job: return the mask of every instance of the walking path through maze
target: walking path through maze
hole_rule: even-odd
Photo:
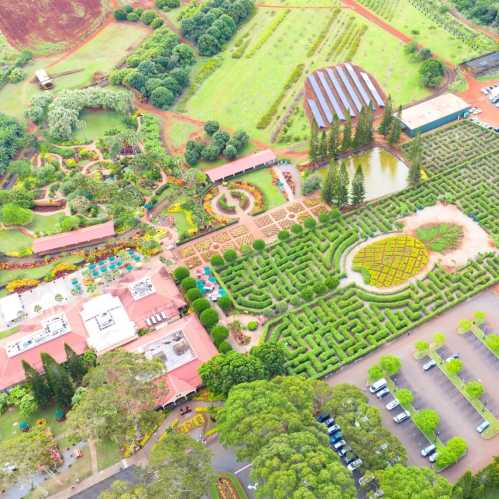
[[[359,242],[387,232],[397,231],[397,220],[427,206],[432,206],[439,200],[456,204],[466,215],[475,219],[496,241],[499,236],[499,218],[496,213],[499,196],[499,143],[494,142],[496,135],[465,122],[425,137],[426,147],[431,151],[430,179],[419,186],[371,204],[344,216],[340,220],[326,223],[284,242],[278,241],[259,253],[253,252],[218,270],[217,275],[223,286],[227,288],[241,311],[262,314],[271,318],[266,325],[266,339],[283,341],[290,351],[289,367],[293,373],[305,373],[314,377],[321,377],[376,348],[379,344],[405,332],[424,321],[499,281],[499,255],[491,252],[480,256],[455,272],[450,274],[438,267],[400,291],[392,294],[367,292],[353,284],[330,290],[323,284],[328,276],[343,277],[342,260],[352,246]],[[479,151],[473,150],[472,159],[462,155],[461,163],[447,168],[447,147],[454,141],[460,141],[462,136],[470,137],[475,144],[483,144]],[[314,291],[312,300],[305,294]],[[270,225],[283,225],[276,221]]]

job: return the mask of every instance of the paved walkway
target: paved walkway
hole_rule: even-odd
[[[283,172],[280,168],[276,167],[273,167],[273,170],[278,178],[284,190],[286,197],[288,201],[292,201],[296,198],[291,188],[285,178]]]

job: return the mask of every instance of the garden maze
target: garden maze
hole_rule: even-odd
[[[438,267],[400,291],[392,294],[379,294],[366,291],[352,284],[329,291],[325,285],[317,287],[317,283],[324,283],[329,276],[343,277],[340,262],[352,246],[377,235],[398,231],[398,219],[439,201],[453,202],[465,213],[476,220],[497,241],[499,234],[499,220],[497,216],[499,143],[491,138],[485,154],[485,131],[465,122],[425,137],[426,160],[434,176],[416,188],[411,188],[350,213],[339,220],[320,225],[288,240],[278,242],[257,253],[246,255],[219,270],[218,277],[240,309],[273,317],[266,325],[266,340],[283,342],[290,351],[289,369],[293,373],[304,373],[313,377],[322,377],[374,349],[382,343],[395,337],[499,281],[499,256],[492,252],[481,255],[454,273],[449,273]],[[454,144],[454,154],[464,137],[474,146],[461,164],[447,166],[447,148]],[[308,296],[302,293],[308,288]]]

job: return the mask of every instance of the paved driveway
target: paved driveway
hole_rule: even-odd
[[[403,367],[397,381],[411,389],[416,395],[415,403],[417,408],[434,408],[440,413],[442,421],[440,431],[443,439],[456,435],[462,436],[468,442],[470,449],[468,455],[458,463],[442,474],[454,481],[467,469],[477,471],[487,465],[498,452],[499,444],[499,436],[491,440],[483,440],[475,431],[475,427],[482,419],[441,372],[437,367],[425,373],[422,369],[420,361],[416,361],[413,356],[415,342],[419,340],[431,341],[434,332],[443,332],[446,336],[446,348],[449,353],[459,352],[471,379],[479,379],[484,383],[487,393],[487,403],[496,415],[499,402],[499,392],[497,388],[498,360],[493,358],[484,347],[468,336],[457,335],[456,330],[459,320],[472,317],[473,313],[479,309],[487,313],[487,325],[497,332],[499,328],[499,288],[495,291],[490,289],[483,292],[382,347],[378,350],[329,376],[326,381],[331,384],[350,383],[364,389],[367,385],[367,369],[378,361],[382,355],[391,354],[400,356]],[[392,418],[397,409],[389,412],[383,407],[392,397],[387,395],[380,403],[375,396],[369,395],[370,402],[381,410],[383,421],[387,428],[395,434],[407,448],[410,463],[421,466],[430,464],[418,454],[424,443],[424,438],[420,436],[411,421],[396,425]]]

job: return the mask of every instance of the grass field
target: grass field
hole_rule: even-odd
[[[32,223],[26,227],[30,230],[36,233],[44,233],[46,234],[60,232],[59,223],[61,217],[65,215],[62,213],[56,213],[51,215],[44,215],[34,214]]]
[[[192,123],[180,120],[176,120],[174,119],[166,133],[168,134],[165,138],[167,143],[171,144],[175,147],[179,147],[185,144],[189,140],[189,136],[193,133],[198,131],[199,127]]]
[[[103,137],[106,131],[114,128],[122,130],[126,129],[126,125],[121,114],[110,111],[104,111],[92,112],[84,111],[80,116],[80,118],[83,122],[84,126],[75,132],[73,136],[75,140],[85,143],[89,141],[93,141]]]
[[[121,456],[119,446],[115,443],[111,441],[106,441],[100,440],[96,442],[97,457],[98,469],[100,471],[110,466],[120,460]]]
[[[15,229],[7,229],[5,230],[0,230],[0,252],[8,254],[18,252],[26,248],[30,248],[32,244],[32,238],[26,235]]]
[[[129,53],[131,48],[137,45],[150,31],[140,23],[116,23],[108,26],[94,38],[65,59],[49,68],[50,75],[55,75],[69,71],[82,70],[73,74],[56,78],[55,83],[56,87],[73,88],[89,84],[94,73],[98,72],[107,73]]]
[[[82,258],[78,256],[66,256],[68,257],[63,257],[50,264],[30,269],[4,270],[0,272],[0,286],[4,285],[9,282],[15,279],[33,278],[34,279],[43,279],[52,269],[56,265],[60,263],[71,263],[75,264],[81,262]]]
[[[255,139],[269,142],[273,124],[262,130],[256,128],[258,122],[280,95],[288,79],[297,65],[303,63],[305,67],[301,78],[288,90],[277,111],[276,118],[282,115],[302,88],[306,75],[313,70],[350,59],[374,75],[387,93],[392,95],[396,103],[406,104],[426,96],[430,93],[419,84],[418,64],[411,62],[405,53],[403,43],[377,26],[369,24],[363,17],[344,9],[335,18],[326,34],[320,38],[321,33],[327,26],[333,10],[307,8],[290,11],[269,35],[269,28],[283,9],[259,8],[253,19],[243,27],[223,55],[223,63],[203,84],[199,90],[185,104],[187,114],[203,120],[216,119],[229,128],[243,128]],[[308,122],[302,112],[296,114],[285,141],[296,142],[308,137]],[[358,50],[352,55],[352,43],[344,37],[355,31],[359,31],[366,25],[368,30],[361,36]],[[240,59],[232,57],[240,47],[248,44]],[[319,37],[321,42],[312,50]],[[298,107],[303,102],[298,97]]]
[[[238,177],[238,180],[255,184],[263,192],[267,209],[272,209],[286,202],[286,198],[279,188],[272,183],[272,175],[269,169],[260,169],[260,170]]]

